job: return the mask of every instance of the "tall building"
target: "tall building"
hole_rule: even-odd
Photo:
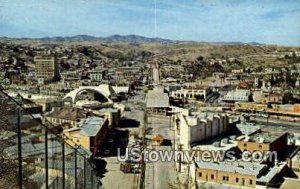
[[[99,69],[95,69],[95,70],[88,72],[90,73],[90,77],[91,81],[96,82],[100,82],[103,78],[103,71]]]
[[[58,74],[58,70],[57,63],[54,56],[48,55],[39,55],[34,57],[35,66],[35,70],[36,78],[41,78],[47,81],[50,81],[54,79]]]
[[[199,113],[193,112],[193,115],[183,109],[176,114],[178,120],[179,121],[175,123],[176,127],[175,133],[179,136],[179,141],[182,145],[183,149],[191,149],[191,146],[205,140],[214,138],[229,131],[229,123],[228,116],[225,114],[203,113]]]

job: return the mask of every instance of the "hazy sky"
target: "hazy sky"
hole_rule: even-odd
[[[0,0],[0,36],[19,37],[69,36],[83,34],[98,36],[107,36],[115,34],[127,35],[128,34],[136,34],[154,38],[156,32],[157,37],[180,40],[186,40],[209,41],[213,42],[220,41],[228,42],[233,41],[250,42],[254,41],[262,43],[300,46],[300,0],[156,0],[157,29],[155,33],[155,0]]]

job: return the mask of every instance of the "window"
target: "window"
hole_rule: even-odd
[[[254,184],[253,183],[252,179],[249,180],[250,185]]]
[[[262,147],[262,145],[259,145],[260,150]]]
[[[223,176],[223,181],[229,181],[229,176]]]
[[[244,147],[247,147],[247,143],[244,143]]]
[[[198,175],[200,177],[202,177],[202,172],[199,172]]]
[[[236,178],[236,183],[240,182],[239,181],[239,178]]]
[[[223,176],[223,180],[225,181],[229,181],[229,176]]]
[[[214,175],[212,173],[211,175],[211,179],[214,179]]]

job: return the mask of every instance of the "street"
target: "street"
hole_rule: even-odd
[[[160,160],[157,162],[147,162],[146,165],[146,173],[145,188],[148,189],[165,189],[170,188],[170,185],[172,185],[176,182],[177,178],[177,173],[175,167],[175,163],[174,161],[170,162],[163,162]],[[149,116],[148,119],[148,127],[152,127],[152,134],[159,134],[161,135],[167,140],[173,141],[173,131],[169,129],[170,121],[171,120],[167,117],[157,117]],[[170,151],[172,150],[172,146],[156,146],[155,149],[158,150]]]
[[[106,168],[108,172],[105,173],[105,177],[102,178],[103,189],[111,189],[115,188],[118,189],[122,188],[131,189],[136,189],[139,177],[139,174],[127,174],[123,173],[120,169],[120,163],[117,159],[117,157],[109,157],[105,158],[102,158],[107,162],[107,166]]]

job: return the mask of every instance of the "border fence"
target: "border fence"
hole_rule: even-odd
[[[10,97],[2,90],[0,85],[0,188],[25,188],[38,189],[42,188],[49,189],[97,189],[101,188],[100,178],[95,170],[95,165],[90,160],[90,154],[80,147],[68,144],[60,134],[55,134],[47,122],[45,125],[38,116],[29,114],[22,106],[20,102]]]

